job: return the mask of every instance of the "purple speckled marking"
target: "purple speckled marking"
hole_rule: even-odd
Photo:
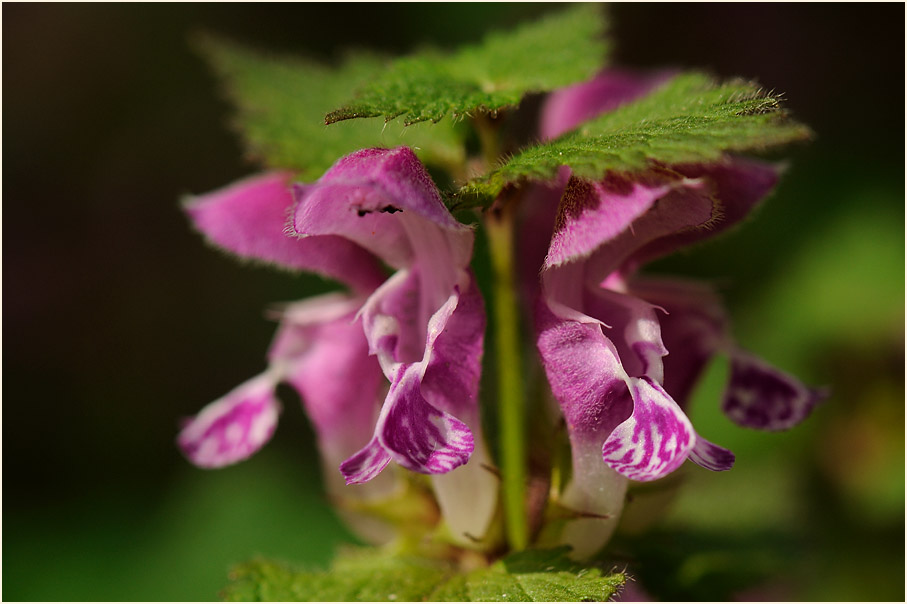
[[[754,356],[738,351],[732,357],[730,382],[726,391],[722,408],[726,415],[733,421],[745,427],[770,431],[786,430],[798,424],[810,414],[814,407],[827,397],[827,391],[808,389],[791,376],[770,366]]]
[[[399,464],[413,471],[429,474],[446,473],[467,462],[474,448],[474,441],[472,433],[466,424],[449,414],[440,411],[427,402],[421,394],[417,366],[409,368],[398,383],[392,386],[386,411],[383,415],[379,435],[380,442]]]
[[[197,466],[207,468],[218,468],[238,462],[252,455],[271,438],[275,429],[280,408],[274,396],[274,382],[270,376],[261,375],[241,385],[222,398],[208,405],[194,418],[187,423],[179,434],[178,443],[187,458]]]
[[[364,448],[343,462],[339,467],[348,485],[365,483],[373,479],[389,464],[391,457],[379,443],[376,436]]]
[[[604,461],[617,472],[633,480],[646,481],[658,479],[677,469],[688,456],[695,443],[696,437],[689,420],[671,398],[659,385],[648,378],[631,378],[630,382],[634,400],[633,414],[613,431],[603,444],[602,451]]]

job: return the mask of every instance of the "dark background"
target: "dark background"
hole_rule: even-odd
[[[422,42],[448,46],[552,9],[545,5],[221,5],[3,4],[3,587],[6,600],[178,600],[215,598],[230,564],[258,554],[323,565],[337,544],[349,538],[322,498],[309,425],[290,397],[274,442],[249,462],[217,472],[202,472],[184,462],[174,445],[177,421],[261,370],[273,328],[261,311],[269,302],[296,299],[331,286],[320,281],[241,265],[205,246],[178,209],[180,195],[208,191],[255,171],[228,126],[231,113],[212,75],[187,43],[191,33],[208,29],[265,48],[328,59],[348,45],[403,53]],[[765,567],[746,599],[901,600],[904,594],[904,6],[899,4],[620,4],[612,8],[615,63],[637,67],[703,67],[723,76],[743,75],[784,94],[789,108],[818,133],[815,141],[786,152],[790,165],[782,185],[756,218],[733,235],[661,263],[657,269],[709,277],[723,286],[741,343],[811,383],[832,385],[834,396],[803,428],[767,436],[734,428],[715,411],[722,367],[709,374],[693,417],[698,430],[738,453],[736,470],[720,475],[691,472],[680,496],[652,536],[626,536],[627,550],[667,569],[645,587],[660,597],[705,598],[720,573],[699,558],[712,554],[752,567],[752,551]]]

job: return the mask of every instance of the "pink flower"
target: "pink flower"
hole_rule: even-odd
[[[770,430],[787,428],[804,419],[823,396],[733,346],[722,307],[708,288],[693,283],[639,278],[636,270],[651,260],[721,232],[742,220],[775,185],[778,173],[772,165],[728,157],[715,164],[656,166],[644,173],[629,175],[609,173],[598,183],[577,179],[565,169],[557,186],[540,186],[529,193],[525,223],[537,240],[540,233],[552,233],[544,257],[535,316],[539,350],[554,395],[564,415],[572,447],[573,477],[562,497],[563,504],[581,512],[610,516],[604,521],[591,521],[565,539],[569,542],[601,545],[613,529],[622,507],[627,479],[649,481],[664,477],[688,459],[713,471],[730,469],[735,455],[698,434],[683,410],[692,387],[708,360],[719,350],[730,353],[733,371],[723,407],[732,419],[745,426]],[[553,93],[542,113],[542,134],[555,137],[586,119],[646,94],[666,78],[666,74],[647,76],[608,71],[595,80]],[[538,261],[543,255],[529,240],[524,257]]]
[[[433,182],[409,148],[389,149],[366,149],[342,158],[315,183],[286,186],[287,175],[269,173],[194,200],[186,209],[199,229],[215,244],[244,257],[267,261],[292,269],[314,271],[347,283],[352,293],[322,296],[287,307],[265,372],[204,409],[182,431],[178,440],[187,457],[199,466],[216,467],[247,458],[270,438],[277,421],[276,384],[285,380],[299,392],[316,431],[323,458],[334,473],[339,465],[347,484],[370,482],[393,460],[409,470],[437,476],[432,480],[442,509],[454,535],[483,536],[496,506],[496,479],[480,466],[489,460],[482,438],[477,399],[485,323],[484,305],[469,266],[474,236],[472,229],[457,222],[446,209]],[[396,271],[387,279],[381,267],[382,262]]]

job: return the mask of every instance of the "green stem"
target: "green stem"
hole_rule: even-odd
[[[486,223],[493,274],[493,308],[496,330],[496,348],[498,383],[498,399],[500,411],[500,455],[506,532],[512,550],[524,550],[528,544],[528,519],[525,505],[527,474],[525,396],[522,372],[522,350],[520,338],[520,316],[516,288],[513,249],[513,205],[505,202],[502,207],[492,210]]]
[[[480,114],[474,117],[472,121],[478,135],[486,171],[494,167],[500,157],[500,144],[498,128],[499,124],[495,119],[485,114]]]
[[[513,241],[514,227],[515,200],[501,196],[487,214],[486,224],[493,275],[493,309],[496,349],[500,435],[500,460],[506,535],[512,550],[523,550],[528,546],[529,526],[526,504],[527,474],[527,434],[526,407],[520,329],[520,308],[518,301]],[[488,115],[479,113],[472,121],[479,138],[485,170],[490,170],[499,160],[501,149],[499,128],[500,122]]]

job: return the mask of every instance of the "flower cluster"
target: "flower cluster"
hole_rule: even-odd
[[[315,430],[332,496],[378,502],[398,491],[407,473],[387,470],[389,463],[426,476],[452,541],[461,545],[482,544],[494,530],[500,484],[482,432],[478,393],[486,322],[483,298],[470,268],[475,233],[452,216],[427,171],[409,147],[362,150],[342,158],[314,184],[293,184],[288,173],[267,173],[192,200],[185,209],[197,228],[215,245],[243,257],[302,271],[312,271],[345,284],[349,290],[289,304],[280,312],[280,327],[268,354],[268,369],[206,407],[185,425],[177,439],[186,456],[199,467],[219,467],[245,459],[265,444],[275,430],[280,409],[274,390],[282,381],[297,389]],[[806,417],[823,395],[735,347],[727,321],[716,295],[706,285],[638,276],[638,270],[649,261],[716,234],[741,221],[776,184],[778,169],[770,164],[730,157],[708,165],[654,165],[639,174],[608,173],[599,182],[576,178],[564,167],[556,181],[529,185],[520,190],[516,237],[520,289],[552,395],[564,418],[572,453],[572,471],[557,504],[587,516],[583,522],[568,524],[558,539],[574,545],[581,556],[593,553],[609,538],[619,517],[628,481],[654,481],[676,470],[686,459],[713,471],[730,469],[735,455],[699,435],[684,412],[692,388],[707,363],[718,351],[730,355],[732,368],[722,408],[732,420],[748,428],[786,430]],[[606,111],[643,96],[672,76],[668,73],[640,75],[609,70],[592,81],[552,93],[543,109],[539,135],[551,139]],[[388,526],[364,519],[355,526],[367,539],[388,540]]]

